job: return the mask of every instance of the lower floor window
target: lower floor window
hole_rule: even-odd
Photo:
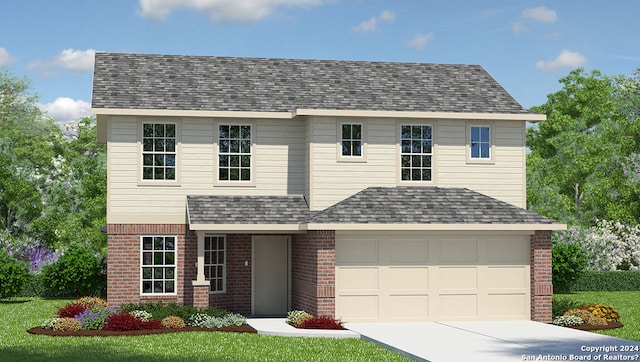
[[[205,249],[204,247],[205,254],[204,267],[205,279],[210,281],[210,292],[225,292],[225,236],[217,236],[205,235]]]
[[[141,270],[142,294],[172,294],[176,292],[176,236],[142,236],[142,255]]]

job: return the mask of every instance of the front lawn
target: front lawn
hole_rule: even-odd
[[[575,302],[576,304],[597,303],[614,306],[621,316],[620,321],[624,326],[623,328],[598,331],[594,331],[597,333],[635,341],[640,341],[640,291],[623,291],[613,292],[607,291],[605,292],[582,292],[567,294],[557,294],[553,296],[554,305],[560,303]]]
[[[6,301],[0,301],[0,359],[4,361],[45,361],[56,360],[65,361],[82,360],[119,362],[124,361],[300,361],[369,361],[374,360],[397,361],[408,361],[404,357],[378,346],[360,339],[345,339],[292,337],[278,337],[244,333],[240,334],[221,332],[179,332],[175,333],[132,337],[128,336],[110,337],[54,337],[28,334],[26,330],[32,327],[41,325],[45,319],[55,316],[58,307],[64,306],[73,300],[59,300],[23,299],[17,298]]]

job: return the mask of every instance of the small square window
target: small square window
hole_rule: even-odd
[[[489,126],[471,126],[469,134],[470,134],[469,150],[471,159],[484,159],[486,160],[491,159],[491,130]]]
[[[363,139],[362,124],[341,124],[341,155],[344,157],[363,157]]]

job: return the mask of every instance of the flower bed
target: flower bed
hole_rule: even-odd
[[[554,319],[553,324],[570,328],[584,330],[599,330],[619,328],[623,327],[619,320],[620,317],[618,312],[614,307],[601,304],[585,304],[578,308],[573,308],[565,311],[563,315]]]
[[[319,329],[340,330],[344,330],[343,323],[339,320],[325,316],[314,316],[304,311],[296,310],[288,312],[286,322],[296,328],[305,329]]]
[[[36,327],[27,331],[30,333],[57,336],[105,336],[154,334],[187,331],[225,331],[247,333],[256,333],[255,329],[246,324],[246,318],[238,314],[228,313],[222,316],[212,315],[201,312],[193,314],[189,317],[187,322],[181,317],[177,315],[164,316],[161,320],[155,319],[151,313],[143,309],[126,311],[118,307],[109,307],[104,299],[93,297],[83,297],[59,309],[57,318],[52,318],[45,321],[42,327]],[[153,310],[157,312],[165,308],[170,311],[183,312],[189,309],[174,305],[168,306],[152,305]],[[221,314],[217,310],[215,314]]]

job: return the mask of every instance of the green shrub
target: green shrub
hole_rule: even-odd
[[[44,284],[41,273],[29,273],[27,278],[20,291],[15,295],[20,297],[35,298],[33,297],[45,298],[50,296],[47,291]]]
[[[584,270],[579,275],[575,281],[571,285],[570,289],[572,292],[583,291],[635,291],[640,290],[640,271],[636,270],[632,271],[600,271]]]
[[[125,312],[130,312],[138,310],[145,311],[153,315],[153,318],[157,320],[161,320],[169,316],[178,316],[187,321],[193,315],[198,313],[218,317],[222,317],[229,313],[226,311],[217,309],[212,307],[201,309],[191,306],[187,306],[174,303],[160,303],[133,303],[121,305],[121,310]]]
[[[577,308],[581,307],[584,303],[583,301],[579,301],[570,299],[565,297],[559,296],[554,295],[552,301],[552,316],[555,318],[563,315],[568,310]]]
[[[0,250],[0,299],[10,297],[16,295],[21,290],[23,285],[28,279],[28,267],[23,263],[19,262],[8,254],[3,250]]]
[[[106,276],[102,273],[100,260],[87,247],[79,245],[72,245],[60,257],[56,263],[45,266],[42,273],[43,281],[48,292],[53,296],[66,297],[79,297],[85,295],[92,295],[100,292],[106,283]]]
[[[572,284],[578,277],[580,273],[584,270],[587,264],[586,255],[584,251],[580,245],[573,243],[554,240],[552,247],[552,281],[555,291],[560,292],[569,292]]]

